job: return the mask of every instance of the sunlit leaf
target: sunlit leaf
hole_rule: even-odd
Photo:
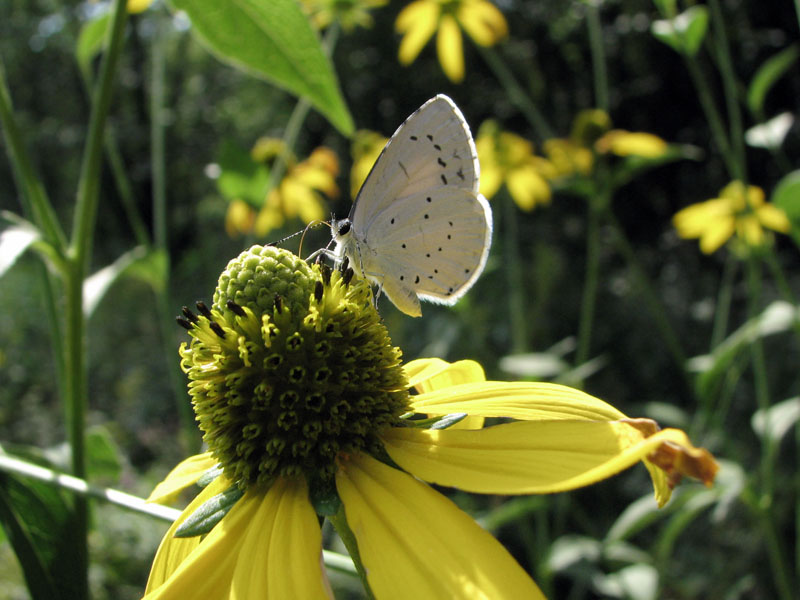
[[[88,474],[92,481],[102,480],[111,483],[117,482],[122,470],[119,449],[106,428],[98,426],[88,430],[86,437],[86,447]]]
[[[796,44],[786,48],[765,61],[757,71],[748,87],[747,96],[747,106],[757,115],[761,113],[766,95],[777,81],[785,74],[800,55],[800,47]]]
[[[211,498],[185,519],[175,532],[175,537],[192,537],[208,533],[231,509],[243,495],[242,490],[235,484],[223,492]]]
[[[759,410],[755,412],[751,420],[751,424],[753,429],[760,438],[768,438],[778,443],[790,429],[791,430],[800,418],[800,397],[795,397],[773,405],[765,410]]]
[[[124,275],[134,276],[144,281],[150,285],[157,291],[163,286],[166,269],[166,258],[162,251],[149,250],[143,246],[139,246],[122,255],[113,263],[99,270],[86,279],[84,283],[84,301],[83,305],[84,313],[87,317],[91,316],[99,303],[113,284]]]
[[[230,0],[224,3],[213,0],[170,0],[174,8],[185,11],[192,23],[192,30],[218,58],[236,67],[266,79],[307,100],[346,136],[353,132],[353,122],[341,93],[331,62],[323,51],[318,38],[296,0],[272,0],[265,2],[254,0]]]
[[[788,112],[784,112],[763,123],[750,128],[745,133],[745,140],[747,144],[753,147],[757,147],[769,149],[775,149],[780,147],[794,122],[794,118],[792,114]]]
[[[694,5],[672,19],[654,21],[651,27],[651,31],[655,37],[681,54],[693,56],[698,52],[707,32],[709,15],[706,7],[702,5]]]
[[[110,20],[110,13],[107,13],[84,24],[80,31],[76,45],[75,52],[77,61],[80,68],[83,73],[88,75],[90,72],[91,63],[94,58],[102,49]]]
[[[269,171],[265,165],[255,162],[250,153],[231,141],[225,140],[220,147],[217,161],[220,168],[220,173],[217,179],[217,187],[221,194],[230,200],[242,200],[257,208],[263,205],[269,185],[270,177]]]
[[[33,225],[10,213],[4,211],[2,215],[4,220],[12,221],[13,224],[3,230],[0,234],[0,277],[6,272],[27,249],[35,242],[41,238],[39,230]]]
[[[771,202],[782,209],[793,224],[800,223],[800,170],[796,170],[784,176],[778,183],[774,189],[771,196]]]

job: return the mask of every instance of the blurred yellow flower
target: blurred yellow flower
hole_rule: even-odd
[[[229,204],[226,220],[226,229],[229,235],[252,232],[259,236],[264,236],[272,230],[282,227],[287,220],[299,217],[306,224],[326,218],[327,214],[324,197],[335,198],[339,192],[335,179],[339,171],[338,159],[333,151],[325,147],[317,147],[308,158],[298,163],[293,155],[288,157],[285,174],[280,183],[272,187],[257,215],[250,205],[241,201],[234,201]],[[285,147],[281,140],[272,138],[261,138],[250,153],[256,162],[268,162],[277,158]]]
[[[144,12],[151,5],[153,0],[127,0],[127,11],[132,14]]]
[[[500,130],[498,124],[490,119],[481,125],[476,142],[476,146],[481,167],[480,180],[480,191],[487,198],[491,198],[505,182],[510,195],[521,210],[530,211],[538,204],[548,204],[551,198],[551,191],[547,180],[557,175],[555,168],[548,160],[533,154],[534,147],[532,143],[516,134]]]
[[[587,175],[591,172],[594,162],[594,157],[591,149],[581,145],[567,138],[555,138],[544,141],[543,148],[545,154],[554,168],[558,177],[563,177],[575,174]]]
[[[640,156],[646,158],[658,158],[664,155],[668,149],[668,143],[654,134],[643,132],[632,132],[616,129],[608,132],[598,139],[594,146],[599,153],[611,153],[621,157],[632,156]]]
[[[358,27],[370,28],[374,22],[368,11],[372,9],[385,6],[389,0],[301,0],[301,4],[312,23],[318,29],[324,29],[334,22],[339,23],[345,32],[349,32]]]
[[[487,0],[417,0],[406,6],[398,15],[395,24],[396,32],[403,34],[398,53],[400,64],[407,65],[414,61],[419,53],[436,31],[437,35],[437,52],[441,66],[447,77],[454,82],[462,82],[464,75],[464,61],[462,43],[461,28],[471,37],[476,44],[487,47],[493,45],[508,34],[507,22],[501,12]]]
[[[701,251],[709,255],[718,249],[735,234],[748,247],[760,246],[764,241],[765,236],[764,227],[786,234],[790,228],[790,222],[782,209],[765,202],[764,190],[756,186],[746,186],[740,181],[733,181],[720,191],[719,197],[686,207],[674,215],[673,222],[681,238],[699,238]]]
[[[350,183],[351,197],[355,198],[388,140],[389,139],[376,132],[367,130],[360,130],[355,133],[351,147],[351,154],[353,161],[350,176]]]

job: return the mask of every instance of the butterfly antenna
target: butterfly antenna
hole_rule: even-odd
[[[320,220],[313,220],[302,230],[302,234],[298,250],[298,256],[302,258],[302,247],[305,236],[307,232],[311,229],[315,227],[323,224],[331,226],[329,222]]]
[[[276,241],[268,242],[265,246],[276,247],[281,245],[290,239],[305,232],[305,230],[300,230]]]

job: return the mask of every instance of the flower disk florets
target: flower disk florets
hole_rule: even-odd
[[[211,310],[198,302],[199,316],[184,308],[184,323],[193,339],[181,345],[182,367],[190,379],[189,388],[197,418],[210,451],[222,466],[227,477],[243,486],[271,482],[275,477],[299,475],[328,479],[334,474],[339,453],[380,452],[379,434],[408,410],[408,397],[399,348],[393,347],[373,305],[371,289],[366,282],[354,279],[350,269],[343,272],[309,264],[287,251],[271,247],[254,246],[229,263],[219,280]]]

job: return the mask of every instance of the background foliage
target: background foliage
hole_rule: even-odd
[[[610,210],[616,220],[600,222],[595,255],[599,275],[588,359],[594,359],[586,376],[572,370],[584,294],[591,206],[585,198],[555,184],[552,204],[522,213],[503,191],[491,200],[497,226],[487,270],[472,291],[453,309],[424,305],[422,319],[409,319],[384,300],[381,307],[393,339],[408,359],[425,356],[480,360],[491,379],[522,376],[503,356],[536,352],[520,359],[529,374],[576,383],[633,416],[648,416],[685,429],[726,463],[714,494],[689,483],[659,515],[637,500],[650,493],[644,468],[576,493],[520,500],[453,495],[458,503],[479,516],[553,597],[773,598],[797,579],[797,445],[790,434],[772,441],[752,426],[758,387],[766,384],[769,405],[799,396],[798,345],[791,315],[773,336],[747,335],[716,366],[719,377],[710,381],[675,360],[647,302],[647,288],[660,301],[669,328],[687,358],[710,354],[724,339],[790,290],[799,291],[797,247],[790,236],[776,236],[773,254],[757,270],[758,294],[748,266],[730,247],[708,256],[677,236],[670,219],[681,207],[713,197],[731,180],[682,56],[650,33],[659,11],[646,0],[610,0],[598,3],[553,0],[497,1],[510,26],[509,38],[492,49],[551,126],[554,137],[567,137],[577,112],[597,105],[588,20],[598,10],[609,85],[608,111],[616,128],[649,132],[692,151],[689,156],[649,170],[615,192]],[[189,19],[158,2],[129,20],[111,111],[112,127],[133,200],[149,237],[153,235],[152,99],[155,81],[163,84],[166,203],[166,254],[169,258],[168,312],[209,296],[225,263],[250,243],[275,241],[303,227],[298,219],[263,238],[225,234],[227,203],[213,177],[225,143],[248,150],[263,136],[281,137],[298,99],[274,85],[219,61],[192,34]],[[175,351],[184,332],[163,327],[164,315],[145,268],[114,283],[89,320],[89,422],[112,449],[112,467],[91,480],[142,495],[200,441],[182,434],[178,403],[187,401]],[[62,224],[72,219],[90,105],[75,49],[84,26],[107,8],[100,3],[10,0],[0,4],[0,51],[20,128]],[[408,114],[436,93],[447,93],[459,106],[475,132],[487,118],[541,146],[544,141],[518,109],[478,47],[465,41],[466,78],[457,85],[444,76],[431,43],[409,67],[399,65],[394,21],[401,6],[393,2],[372,12],[373,26],[341,32],[331,60],[355,126],[389,136]],[[0,287],[0,440],[6,450],[34,448],[52,464],[64,464],[66,431],[38,270],[39,257],[29,252],[4,275]],[[91,587],[97,597],[139,598],[157,542],[166,525],[101,504],[93,514]],[[725,31],[743,106],[747,87],[767,59],[797,44],[798,14],[790,2],[723,1]],[[141,242],[114,176],[105,163],[90,272],[98,271]],[[302,159],[321,144],[334,150],[340,161],[339,194],[327,207],[340,217],[349,211],[350,141],[314,109],[305,118],[293,151]],[[747,148],[747,180],[771,193],[800,153],[796,126],[782,143],[783,160],[762,148]],[[795,64],[767,90],[762,115],[799,111],[800,81]],[[718,106],[725,106],[719,57],[709,34],[698,51],[698,62]],[[8,544],[2,546],[0,597],[25,597],[25,585]],[[0,160],[0,208],[21,213],[10,165]],[[320,227],[305,237],[304,253],[328,243],[328,232]],[[789,432],[799,416],[790,410],[780,419]],[[755,366],[754,348],[763,353],[764,380]],[[548,373],[537,370],[545,358],[559,367]],[[519,261],[518,275],[508,273],[511,260]],[[761,120],[745,112],[746,128]],[[786,275],[784,291],[774,273]],[[730,307],[720,326],[718,311]]]

